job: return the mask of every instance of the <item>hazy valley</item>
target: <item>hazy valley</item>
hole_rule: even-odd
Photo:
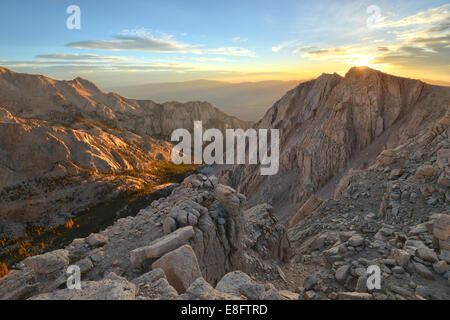
[[[287,81],[271,81],[232,83],[219,81],[205,80],[198,80],[194,81],[169,83],[159,83],[127,87],[119,87],[109,88],[112,92],[116,92],[124,96],[137,99],[151,99],[158,102],[171,101],[178,101],[182,102],[193,101],[207,101],[215,105],[228,114],[233,115],[241,119],[255,122],[262,118],[267,110],[289,90],[295,87],[300,81],[295,80]]]

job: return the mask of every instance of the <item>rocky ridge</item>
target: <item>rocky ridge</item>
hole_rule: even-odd
[[[73,124],[76,116],[92,120],[100,121],[105,125],[119,130],[132,132],[141,136],[147,136],[169,140],[173,130],[180,128],[192,130],[194,120],[202,121],[205,128],[216,128],[222,130],[226,128],[247,128],[250,123],[227,115],[207,102],[201,102],[197,101],[184,103],[170,102],[159,104],[149,100],[140,100],[128,99],[114,93],[105,93],[90,81],[80,78],[68,81],[55,80],[44,76],[16,73],[10,70],[0,67],[0,106],[6,107],[13,115],[28,119],[44,120],[67,127]]]
[[[245,197],[229,187],[219,184],[217,177],[198,174],[189,177],[166,198],[155,201],[136,216],[120,219],[112,226],[97,234],[92,234],[87,238],[75,240],[66,248],[27,258],[17,265],[16,269],[0,280],[0,299],[7,299],[171,299],[277,299],[298,297],[293,292],[281,293],[270,284],[259,282],[249,276],[261,272],[276,271],[281,260],[286,260],[290,255],[286,229],[278,224],[270,206],[263,205],[244,212]],[[66,288],[66,270],[70,264],[79,266],[83,276],[82,290],[71,290]],[[248,275],[238,270],[248,271]]]
[[[30,223],[35,227],[56,225],[60,222],[65,223],[75,213],[88,209],[101,202],[113,199],[123,192],[130,192],[143,189],[150,185],[162,184],[158,170],[160,163],[167,163],[170,159],[171,143],[167,142],[173,130],[179,128],[192,129],[194,120],[202,121],[204,128],[247,128],[249,123],[227,115],[208,103],[204,102],[177,103],[171,102],[160,104],[149,101],[127,99],[116,94],[103,92],[95,84],[80,78],[69,81],[60,81],[38,75],[22,74],[0,67],[0,239],[22,237],[27,231],[24,224]]]
[[[314,194],[323,200],[332,197],[335,187],[349,169],[364,169],[372,165],[383,150],[392,149],[423,133],[443,118],[448,110],[450,101],[450,88],[429,85],[418,80],[397,77],[365,67],[356,67],[349,70],[345,77],[335,74],[325,74],[314,80],[302,83],[279,100],[254,127],[259,128],[280,130],[280,172],[273,176],[261,176],[255,165],[236,166],[222,173],[221,180],[229,184],[247,196],[249,206],[264,202],[271,204],[283,222],[287,221]]]

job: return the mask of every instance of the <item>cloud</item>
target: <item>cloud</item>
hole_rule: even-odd
[[[378,47],[378,51],[383,52],[387,52],[391,50],[387,47],[383,46],[382,47]]]
[[[88,49],[112,51],[141,51],[167,53],[173,53],[208,54],[240,56],[255,56],[250,50],[236,47],[205,48],[200,45],[193,45],[177,41],[173,36],[167,34],[146,29],[139,29],[135,30],[125,30],[118,34],[113,36],[114,40],[91,40],[68,43],[66,46],[78,49]]]
[[[378,48],[378,54],[373,60],[374,63],[386,64],[409,68],[413,66],[424,69],[429,68],[445,69],[450,67],[450,33],[448,32],[450,25],[450,3],[440,7],[427,10],[401,19],[396,21],[384,21],[383,27],[396,36],[392,43]]]
[[[130,59],[125,57],[113,56],[104,56],[93,54],[42,54],[35,56],[35,58],[42,59],[57,60],[82,61],[86,60],[99,61],[129,61]]]
[[[117,40],[93,40],[74,42],[65,45],[72,48],[83,49],[108,50],[115,51],[122,51],[127,50],[138,51],[161,52],[195,52],[195,48],[189,45],[172,40],[147,37],[142,37],[127,35],[117,35],[113,37]]]
[[[203,55],[204,54],[215,54],[220,55],[239,56],[246,56],[253,57],[254,55],[251,51],[246,49],[235,47],[224,47],[220,48],[208,49],[202,50]]]
[[[273,52],[278,52],[283,49],[291,47],[295,45],[300,41],[297,40],[290,40],[286,41],[277,46],[274,46],[271,48]]]
[[[22,68],[27,67],[35,68],[35,67],[48,69],[60,67],[70,69],[75,68],[79,70],[83,69],[103,71],[181,71],[192,70],[196,69],[195,65],[184,63],[152,63],[136,61],[125,62],[117,61],[113,61],[110,63],[86,60],[82,60],[78,61],[74,60],[49,60],[51,61],[43,60],[0,60],[0,64],[11,67],[18,67]]]
[[[320,49],[307,52],[302,56],[306,56],[311,57],[318,56],[325,56],[336,55],[340,55],[344,54],[348,52],[348,50],[343,48],[328,48],[324,49]]]
[[[450,4],[446,4],[440,7],[432,8],[406,17],[395,21],[393,20],[385,19],[380,25],[380,27],[385,28],[390,28],[409,27],[418,25],[431,24],[437,23],[435,24],[441,25],[445,20],[448,25],[448,21],[450,17]]]
[[[379,64],[388,64],[405,67],[409,67],[413,66],[421,68],[436,68],[441,69],[450,68],[450,46],[450,42],[440,43],[422,47],[411,45],[406,45],[395,48],[391,50],[385,55],[380,55],[374,58],[372,62]]]
[[[248,41],[248,38],[234,37],[232,40],[233,42],[238,43],[243,43]]]
[[[313,46],[304,46],[306,47],[301,47],[296,49],[291,53],[295,54],[305,52],[315,49],[317,48]]]
[[[399,67],[412,70],[424,70],[431,69],[442,72],[450,67],[450,3],[439,7],[430,9],[397,19],[390,17],[384,17],[380,22],[380,27],[373,36],[380,40],[372,40],[368,37],[358,42],[354,42],[351,30],[341,36],[349,40],[336,47],[329,47],[311,48],[306,46],[295,49],[292,53],[300,53],[302,57],[311,60],[321,60],[366,65],[382,69],[388,69],[392,67]]]

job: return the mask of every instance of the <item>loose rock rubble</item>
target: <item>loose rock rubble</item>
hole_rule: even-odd
[[[450,142],[446,134],[435,134],[432,129],[430,133],[420,136],[395,149],[381,153],[375,165],[366,170],[352,171],[337,188],[334,199],[325,201],[307,217],[293,226],[288,232],[295,254],[286,272],[291,280],[295,275],[290,271],[305,265],[316,264],[324,265],[319,271],[311,275],[298,287],[297,291],[303,299],[344,299],[359,300],[374,299],[378,300],[387,299],[397,300],[406,299],[450,299],[449,245],[450,227],[449,188],[442,176],[447,176],[450,170],[449,159]],[[372,274],[368,272],[368,266],[379,266],[381,273],[381,289],[367,287],[368,279]]]

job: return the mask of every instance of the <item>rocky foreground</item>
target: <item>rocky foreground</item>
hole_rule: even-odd
[[[217,178],[196,175],[189,177],[168,197],[155,202],[136,216],[118,220],[114,225],[97,234],[92,234],[87,238],[74,240],[67,248],[28,258],[19,264],[16,269],[0,280],[0,299],[179,299],[265,299],[298,298],[296,293],[276,290],[270,283],[258,283],[239,269],[251,273],[268,273],[278,278],[279,264],[288,259],[290,247],[285,228],[278,224],[269,206],[264,205],[255,207],[245,212],[242,209],[245,197],[226,186],[217,183]],[[69,265],[78,265],[83,275],[82,290],[66,289],[67,269]]]
[[[130,300],[161,299],[168,300],[177,299],[320,300],[328,299],[357,300],[450,299],[450,273],[448,267],[450,260],[450,213],[448,205],[448,181],[443,178],[448,173],[450,145],[447,136],[434,133],[435,127],[429,134],[396,149],[383,151],[374,166],[366,170],[353,171],[341,181],[333,199],[323,201],[313,195],[288,223],[289,229],[278,223],[271,205],[261,204],[244,211],[246,198],[230,187],[220,184],[215,176],[194,175],[189,177],[167,197],[154,202],[136,216],[118,220],[114,225],[101,232],[82,239],[76,239],[67,248],[28,258],[16,266],[16,270],[0,280],[0,299],[64,300],[69,299],[123,299]],[[82,272],[82,290],[66,289],[66,270],[69,265],[78,265]],[[381,271],[381,288],[369,290],[367,267],[377,265]],[[431,141],[435,148],[428,148]]]

